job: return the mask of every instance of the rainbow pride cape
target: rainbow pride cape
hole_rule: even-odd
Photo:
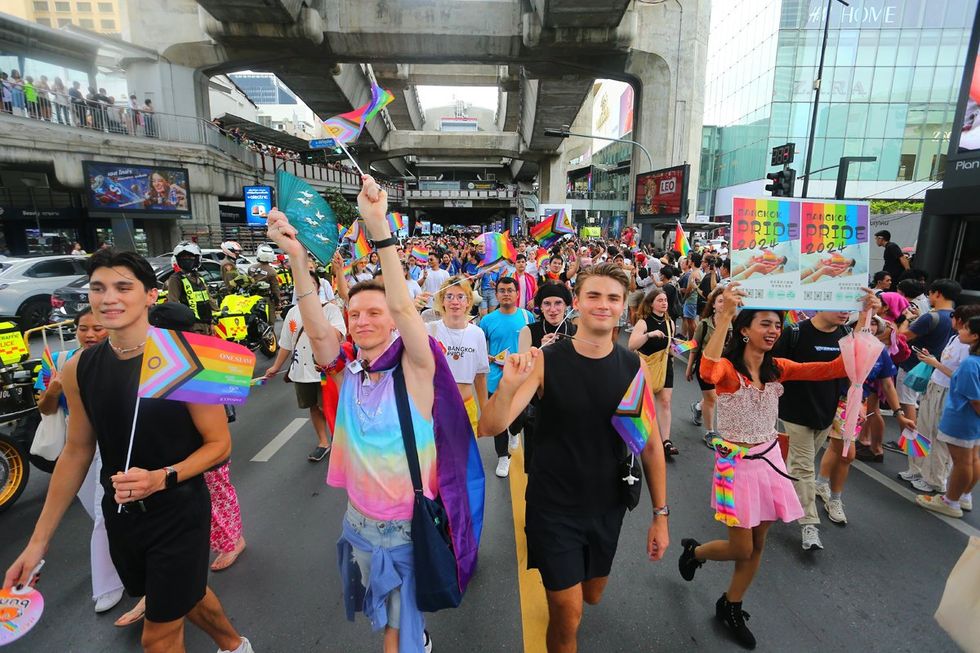
[[[653,395],[649,390],[641,367],[627,389],[625,394],[615,412],[612,419],[612,424],[634,455],[640,455],[655,427],[656,414]]]
[[[394,95],[372,82],[370,101],[354,110],[329,118],[323,122],[324,131],[332,138],[344,144],[349,143],[357,139],[368,122],[372,119],[388,104],[394,100]]]
[[[429,343],[435,362],[433,416],[435,439],[438,492],[449,520],[449,528],[456,560],[460,589],[464,592],[475,570],[483,522],[485,494],[485,479],[483,466],[466,409],[443,351],[438,341],[430,336]],[[389,370],[401,362],[404,345],[399,337],[369,368],[373,371]]]
[[[179,401],[204,404],[245,404],[251,385],[256,355],[246,347],[217,338],[188,332],[174,331],[150,327],[144,352],[137,397]]]
[[[738,526],[740,522],[735,511],[734,489],[735,471],[738,460],[748,453],[749,448],[728,442],[716,436],[711,442],[716,451],[716,459],[713,477],[712,489],[715,505],[715,520],[719,521],[728,526]],[[722,451],[727,452],[723,456]]]
[[[676,250],[680,252],[682,256],[688,256],[690,252],[690,246],[686,234],[679,221],[677,221],[675,232],[675,241],[674,245]]]

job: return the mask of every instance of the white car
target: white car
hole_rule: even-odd
[[[8,258],[0,262],[0,316],[4,319],[16,321],[19,329],[23,331],[46,324],[51,307],[51,297],[54,290],[67,285],[86,275],[85,258],[64,255],[26,258]]]

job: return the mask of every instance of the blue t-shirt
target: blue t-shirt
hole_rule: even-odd
[[[488,291],[495,291],[497,281],[501,275],[499,270],[492,270],[485,273],[484,274],[481,279],[481,292],[485,293]]]
[[[462,271],[464,275],[470,276],[474,276],[479,272],[479,268],[477,264],[467,261],[462,267]]]
[[[952,310],[948,309],[944,309],[929,312],[915,319],[909,327],[909,331],[916,334],[916,338],[909,343],[917,347],[928,350],[933,356],[939,356],[952,335],[953,331],[951,318]],[[908,372],[920,362],[914,354],[898,365],[900,368]]]
[[[949,391],[947,395],[938,429],[945,434],[961,440],[980,440],[980,418],[970,402],[980,400],[980,355],[970,355],[960,365],[953,374]]]
[[[532,313],[524,309],[520,309],[509,315],[498,310],[491,312],[481,319],[479,326],[485,333],[488,343],[488,355],[492,358],[506,350],[511,354],[518,353],[519,333],[523,327],[536,321]],[[494,393],[502,376],[503,366],[491,361],[487,382],[488,392]]]

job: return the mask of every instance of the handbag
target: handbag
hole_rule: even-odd
[[[60,406],[55,413],[47,415],[42,414],[30,448],[30,454],[52,462],[56,461],[64,448],[66,441],[66,413]]]
[[[933,368],[924,362],[919,362],[914,368],[907,373],[903,381],[904,385],[919,393],[925,392],[928,386],[929,381],[932,375]]]
[[[666,381],[667,365],[671,363],[669,354],[670,350],[670,344],[673,334],[673,327],[671,317],[665,316],[665,321],[667,332],[667,344],[664,349],[648,355],[638,352],[643,364],[644,373],[646,380],[651,392],[655,394],[662,390]]]
[[[414,429],[408,402],[408,395],[402,367],[398,365],[394,368],[393,376],[397,410],[414,492],[414,503],[411,530],[416,586],[416,602],[420,611],[433,612],[441,609],[458,607],[463,598],[459,583],[457,561],[448,529],[449,521],[441,500],[427,498],[423,492]]]
[[[980,584],[976,583],[980,575],[980,537],[970,537],[966,548],[949,575],[940,603],[934,616],[938,623],[961,648],[969,653],[980,653],[980,620],[976,619],[980,611]]]

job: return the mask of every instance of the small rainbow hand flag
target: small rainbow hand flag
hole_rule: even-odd
[[[686,234],[679,221],[677,221],[675,232],[675,241],[674,246],[676,250],[680,252],[682,256],[688,256],[690,252],[690,246]]]
[[[542,247],[539,247],[535,255],[535,261],[537,266],[539,270],[543,270],[547,264],[550,257],[548,250]]]
[[[251,386],[262,386],[266,385],[267,381],[266,377],[256,377],[251,380]]]
[[[49,347],[45,346],[41,358],[42,365],[40,374],[43,382],[47,385],[55,368],[55,364]]]
[[[791,309],[785,312],[784,323],[785,326],[797,325],[808,318],[802,311]]]
[[[428,259],[430,255],[430,250],[422,245],[413,245],[411,252],[412,257],[424,264],[427,263]]]
[[[914,432],[904,428],[899,437],[898,443],[903,452],[908,456],[917,458],[927,456],[931,450],[931,440],[917,431]]]
[[[352,244],[351,249],[352,255],[355,260],[363,258],[369,255],[372,250],[367,238],[366,229],[358,227],[356,230],[356,238],[352,239]],[[357,223],[352,225],[351,230],[354,230],[354,228]],[[350,238],[350,230],[348,233],[348,238]]]
[[[671,349],[675,355],[679,356],[692,350],[697,347],[697,343],[695,339],[687,340],[681,340],[676,338],[671,341]]]
[[[488,267],[500,261],[516,261],[516,251],[508,232],[498,233],[488,232],[483,234],[485,246],[485,250],[484,257],[481,263],[481,267]]]
[[[734,497],[734,487],[735,471],[738,461],[749,452],[749,448],[729,443],[718,437],[714,437],[711,442],[712,446],[716,451],[716,459],[713,477],[712,489],[715,506],[715,520],[719,521],[728,526],[737,526],[741,524],[737,516]]]
[[[626,443],[630,451],[635,455],[640,455],[644,448],[650,436],[656,429],[656,414],[653,395],[648,389],[642,366],[629,386],[612,419],[612,425]]]
[[[529,235],[544,248],[549,248],[565,234],[559,233],[555,230],[555,222],[557,214],[551,214],[538,223],[529,228]]]
[[[145,347],[137,397],[180,401],[203,404],[244,404],[249,392],[256,355],[246,347],[214,337],[187,332],[172,331],[150,327]]]
[[[505,349],[500,352],[496,355],[491,357],[492,362],[503,367],[506,363],[507,358],[510,354],[509,349]]]
[[[560,209],[554,213],[554,219],[553,228],[556,233],[561,234],[575,234],[575,228],[570,216],[565,209]]]
[[[396,232],[404,227],[404,217],[398,212],[391,212],[386,216],[389,223],[390,229],[394,232]]]

